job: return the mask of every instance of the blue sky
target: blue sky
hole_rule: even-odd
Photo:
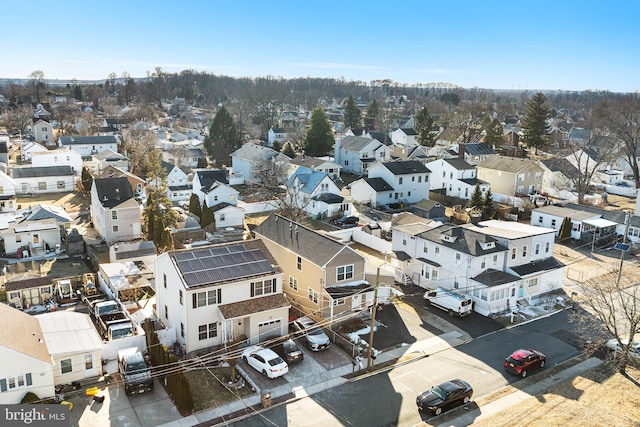
[[[2,0],[0,4],[3,18],[0,22],[0,78],[27,78],[32,71],[41,70],[48,79],[103,79],[113,72],[120,76],[125,72],[134,77],[144,77],[158,67],[167,72],[177,72],[187,69],[239,77],[327,77],[368,82],[379,78],[407,84],[445,82],[468,88],[548,90],[606,90],[614,92],[640,92],[640,30],[637,23],[640,1],[496,1],[492,0],[446,1],[416,0],[406,2],[345,0],[295,1],[164,1],[113,0],[108,2],[81,0]]]

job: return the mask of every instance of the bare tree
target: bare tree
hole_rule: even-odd
[[[123,137],[122,150],[129,160],[129,168],[132,173],[141,177],[146,177],[147,173],[147,158],[150,152],[156,150],[157,137],[154,132],[141,130],[129,130]]]
[[[461,142],[464,143],[470,143],[478,140],[483,130],[488,115],[484,106],[476,103],[465,103],[448,116],[448,120],[449,126],[454,129],[460,134]]]
[[[30,79],[30,84],[33,89],[35,93],[35,97],[38,103],[42,102],[41,101],[41,97],[46,86],[45,77],[44,72],[40,70],[36,70],[29,74],[28,78]]]
[[[631,278],[625,277],[623,281],[619,272],[615,272],[604,276],[600,276],[595,280],[584,284],[575,299],[584,310],[576,311],[572,318],[577,322],[579,331],[586,335],[587,340],[597,343],[612,338],[617,340],[621,347],[622,351],[616,353],[613,362],[623,373],[632,360],[630,356],[630,346],[633,341],[634,335],[640,331],[640,286],[636,283],[630,286]],[[623,259],[621,259],[621,269]]]
[[[15,108],[8,109],[6,113],[6,123],[12,128],[17,128],[23,136],[30,125],[32,123],[33,111],[31,107],[27,105],[23,105]]]

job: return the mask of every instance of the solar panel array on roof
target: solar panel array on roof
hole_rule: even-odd
[[[261,274],[274,272],[274,268],[264,255],[260,249],[247,250],[245,246],[241,244],[232,246],[209,248],[187,252],[180,252],[173,254],[176,262],[188,286],[195,286],[248,277]]]

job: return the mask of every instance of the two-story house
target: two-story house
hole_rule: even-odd
[[[394,189],[384,178],[361,178],[351,183],[351,196],[355,201],[366,204],[372,207],[383,207],[392,202],[393,201]]]
[[[349,203],[344,203],[344,198],[340,195],[340,189],[327,174],[311,169],[303,167],[299,167],[289,178],[287,182],[287,193],[286,197],[289,198],[291,206],[295,206],[305,211],[310,215],[322,218],[330,218],[339,214],[350,213],[351,209]],[[327,197],[332,194],[335,197]]]
[[[267,143],[269,147],[273,147],[274,143],[277,142],[281,146],[287,141],[288,135],[284,128],[273,127],[269,129],[267,137]]]
[[[138,201],[142,201],[146,199],[146,181],[142,178],[132,173],[118,168],[112,165],[108,165],[100,172],[95,174],[93,178],[109,178],[122,177],[126,178],[130,185],[134,195],[134,198]]]
[[[482,142],[477,142],[473,143],[461,143],[457,145],[458,150],[457,151],[459,156],[468,163],[472,165],[477,165],[482,162],[486,160],[491,156],[496,154],[496,152],[492,145]]]
[[[41,399],[55,397],[54,382],[54,365],[52,357],[45,341],[42,329],[38,319],[6,304],[0,304],[0,317],[8,327],[0,328],[0,359],[6,361],[0,365],[0,404],[19,404],[27,392],[32,392]],[[60,366],[64,373],[66,366]]]
[[[382,178],[393,187],[394,191],[389,193],[388,203],[393,203],[414,204],[421,200],[429,198],[430,182],[430,178],[431,171],[418,161],[410,160],[408,161],[400,161],[380,163],[372,167],[369,171],[368,178]],[[354,200],[358,200],[353,193]]]
[[[80,154],[88,157],[106,150],[110,150],[114,152],[118,152],[118,146],[120,142],[117,136],[113,135],[100,135],[96,136],[61,136],[58,141],[59,146],[62,148],[67,148]]]
[[[167,189],[167,195],[172,202],[188,201],[193,192],[193,188],[192,184],[189,180],[188,176],[181,168],[174,164],[164,161],[160,164],[166,173]]]
[[[158,256],[155,267],[157,315],[164,325],[176,328],[178,342],[184,345],[187,352],[243,341],[255,344],[276,336],[288,334],[289,303],[283,293],[283,273],[278,263],[260,240],[250,240],[240,243],[230,243],[187,250],[166,252]]]
[[[524,300],[531,304],[532,299],[562,288],[564,273],[564,265],[553,257],[553,247],[555,239],[555,230],[541,227],[536,227],[520,223],[508,221],[489,220],[481,222],[477,225],[469,224],[463,226],[494,239],[501,245],[507,248],[507,254],[503,268],[494,268],[502,273],[490,272],[489,277],[477,276],[473,279],[476,283],[473,288],[474,309],[478,312],[485,315],[492,313],[514,309],[517,302]],[[510,279],[500,285],[495,282]],[[515,277],[512,281],[510,276]]]
[[[336,163],[330,160],[325,160],[317,157],[307,156],[303,154],[290,160],[289,175],[293,174],[298,167],[304,167],[325,173],[332,179],[336,179],[340,177],[340,166]]]
[[[461,158],[449,158],[431,161],[425,165],[431,172],[431,178],[430,187],[432,191],[439,191],[448,196],[455,197],[466,200],[470,199],[475,190],[476,185],[479,185],[483,196],[490,187],[488,183],[481,182],[477,179],[475,166],[471,165]]]
[[[124,171],[128,171],[129,167],[129,159],[125,156],[119,153],[109,150],[104,150],[104,151],[97,153],[92,156],[93,161],[91,163],[96,164],[92,169],[99,172],[103,170],[109,166],[113,166],[119,169]]]
[[[391,134],[391,139],[394,144],[405,146],[414,146],[419,145],[417,139],[418,135],[417,131],[413,128],[400,128],[395,130]]]
[[[31,126],[31,130],[34,137],[35,141],[49,147],[55,144],[52,124],[44,120],[38,118],[34,118]]]
[[[572,202],[576,202],[578,198],[574,190],[576,181],[580,178],[581,174],[580,170],[565,158],[552,158],[539,160],[539,164],[543,170],[543,178],[541,190],[542,194],[556,198]]]
[[[390,148],[375,139],[358,136],[347,136],[336,141],[334,148],[334,154],[335,162],[338,163],[343,171],[353,174],[367,176],[369,168],[379,162],[390,161]]]
[[[373,304],[373,288],[366,279],[365,270],[366,259],[348,246],[316,231],[276,214],[272,214],[254,230],[256,237],[262,240],[284,271],[284,291],[296,313],[308,315],[317,320],[328,320],[347,313],[368,308]]]
[[[35,152],[32,154],[31,163],[33,167],[62,166],[70,166],[75,176],[80,176],[83,164],[82,157],[79,153],[66,149],[56,149],[54,150],[49,150],[45,152]]]
[[[261,181],[261,176],[265,173],[265,169],[271,168],[277,164],[279,170],[288,171],[290,158],[268,147],[261,146],[250,142],[244,144],[238,149],[231,154],[233,174],[242,176],[247,184]],[[287,177],[282,177],[284,181]]]
[[[110,244],[116,241],[137,239],[141,237],[141,206],[135,199],[129,182],[126,177],[114,177],[110,178],[100,178],[94,179],[91,191],[91,204],[90,208],[91,218],[96,231]]]
[[[534,194],[542,190],[543,170],[534,160],[526,158],[511,157],[499,155],[490,155],[487,159],[477,165],[477,178],[482,181],[490,184],[491,190],[494,195],[499,194],[510,197]]]
[[[5,173],[0,170],[0,213],[8,213],[15,212],[17,208],[16,185],[15,181],[9,176]]]

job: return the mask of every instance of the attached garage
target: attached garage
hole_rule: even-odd
[[[267,341],[269,339],[281,336],[281,326],[282,322],[281,319],[272,320],[267,322],[258,323],[259,342]]]

